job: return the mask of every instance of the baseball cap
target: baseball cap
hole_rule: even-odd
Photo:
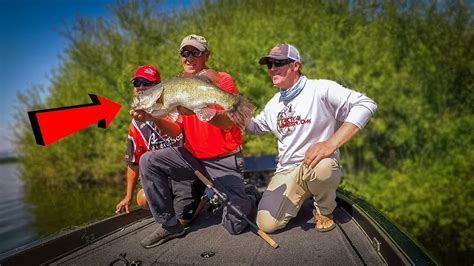
[[[278,44],[270,50],[269,54],[260,58],[259,63],[263,65],[268,63],[269,59],[283,60],[287,59],[291,59],[293,60],[301,63],[301,60],[299,52],[295,47],[289,44]]]
[[[188,46],[192,46],[198,49],[199,51],[204,52],[208,50],[208,44],[206,39],[205,38],[205,37],[193,34],[186,36],[182,41],[180,46],[180,50],[185,46],[190,45]]]
[[[133,77],[129,80],[131,81],[138,77],[140,77],[144,78],[153,82],[160,82],[160,74],[156,68],[157,67],[155,67],[151,65],[145,65],[138,67],[135,71]]]

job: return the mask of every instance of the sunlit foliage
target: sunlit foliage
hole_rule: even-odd
[[[109,183],[123,179],[124,166],[122,160],[129,120],[128,105],[131,101],[130,75],[139,64],[155,64],[165,80],[179,73],[178,46],[182,38],[192,32],[208,37],[212,54],[208,66],[231,73],[241,93],[249,98],[261,109],[277,90],[271,86],[264,67],[258,65],[257,60],[277,43],[290,43],[299,48],[303,58],[303,71],[311,78],[331,79],[366,94],[378,103],[377,113],[363,131],[342,148],[342,160],[345,170],[343,187],[364,198],[377,207],[444,262],[471,262],[474,245],[474,199],[474,115],[474,64],[472,4],[464,1],[325,1],[249,0],[223,1],[203,1],[187,8],[165,13],[160,2],[118,1],[111,9],[111,18],[88,20],[80,18],[64,33],[70,44],[62,55],[62,64],[53,74],[53,83],[48,89],[46,101],[39,101],[33,91],[21,96],[20,111],[89,103],[88,93],[98,94],[122,104],[123,108],[107,130],[92,126],[46,147],[36,146],[24,112],[19,112],[18,119],[22,124],[17,143],[24,164],[23,176],[29,186],[89,183]],[[272,136],[259,137],[246,136],[245,154],[276,154],[276,143]]]

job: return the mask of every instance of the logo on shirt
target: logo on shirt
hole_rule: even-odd
[[[148,144],[149,150],[156,150],[165,148],[171,146],[178,143],[182,140],[183,136],[184,135],[180,134],[179,135],[175,137],[166,136],[166,135],[162,136],[164,140],[165,141],[162,140],[153,132],[150,136],[148,140]]]
[[[305,119],[298,115],[295,116],[295,112],[293,107],[292,104],[289,104],[283,108],[277,115],[277,125],[278,123],[277,129],[280,134],[285,135],[291,134],[295,129],[296,127],[297,126],[311,123],[311,119]]]
[[[155,133],[152,133],[149,138],[148,143],[148,147],[150,147],[150,150],[155,150],[157,149],[158,141],[159,143],[158,138]]]

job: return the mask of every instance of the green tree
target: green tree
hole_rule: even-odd
[[[123,178],[124,167],[122,160],[126,142],[127,127],[130,120],[127,108],[131,100],[130,75],[138,65],[147,63],[157,65],[164,80],[175,76],[180,70],[177,51],[180,40],[191,32],[207,36],[211,49],[210,67],[229,72],[234,77],[240,92],[254,102],[260,111],[277,90],[271,86],[264,67],[258,65],[257,60],[277,43],[290,43],[299,48],[303,58],[303,72],[311,78],[331,79],[366,94],[378,103],[377,114],[362,132],[342,148],[342,162],[345,169],[344,188],[363,197],[379,208],[444,262],[472,262],[473,231],[468,227],[474,223],[473,203],[474,187],[474,152],[473,79],[474,65],[472,4],[461,1],[301,1],[274,0],[250,1],[217,0],[200,2],[188,8],[165,13],[160,1],[118,1],[111,9],[111,19],[79,19],[64,33],[70,44],[62,55],[62,64],[53,74],[54,81],[48,89],[44,101],[36,88],[20,96],[18,148],[23,164],[23,175],[28,187],[50,185],[115,183]],[[108,129],[104,130],[91,126],[46,147],[35,145],[24,111],[88,103],[88,93],[94,93],[121,103],[123,107]],[[272,136],[257,137],[245,135],[245,151],[247,155],[276,154],[276,142]]]

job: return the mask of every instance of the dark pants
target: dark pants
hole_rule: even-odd
[[[142,185],[149,203],[149,207],[156,222],[162,224],[176,216],[175,207],[182,208],[173,204],[183,206],[190,204],[193,200],[195,191],[191,185],[194,182],[200,182],[195,176],[193,172],[171,148],[166,148],[154,151],[150,151],[142,155],[140,161],[140,172]],[[206,176],[215,179],[214,186],[222,192],[226,193],[229,201],[248,217],[251,213],[252,209],[252,203],[250,198],[246,195],[242,173],[244,166],[243,155],[239,153],[225,157],[221,157],[209,159],[199,160],[195,159],[184,147],[173,148],[195,169],[199,171]],[[229,208],[224,207],[222,221],[223,226],[232,234],[239,234],[246,228],[247,222],[241,218]],[[174,201],[170,191],[170,177],[173,181],[173,190],[176,195]]]
[[[175,213],[178,219],[191,220],[194,215],[197,208],[200,202],[205,189],[205,185],[201,181],[197,180],[188,180],[179,182],[171,179],[170,182],[171,187]]]

